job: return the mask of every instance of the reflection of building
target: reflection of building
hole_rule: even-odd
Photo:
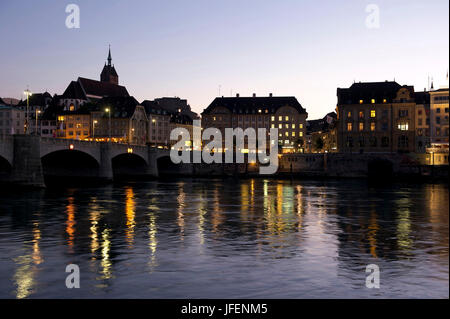
[[[415,111],[414,88],[410,86],[400,86],[397,82],[387,82],[363,83],[355,83],[349,88],[337,90],[338,100],[337,110],[338,116],[338,148],[340,152],[415,152]]]
[[[268,134],[271,128],[278,128],[278,143],[284,152],[291,152],[303,150],[303,140],[306,134],[306,121],[307,115],[306,111],[300,104],[295,97],[274,97],[271,95],[268,97],[241,97],[238,96],[231,98],[220,97],[215,99],[202,113],[202,129],[217,128],[225,138],[225,128],[241,128],[244,130],[248,128],[252,128],[256,130],[259,128],[266,128]]]
[[[0,136],[6,135],[23,134],[24,132],[25,116],[25,112],[18,108],[10,106],[0,105]]]
[[[335,124],[337,116],[336,113],[333,112],[326,115],[323,119],[307,121],[307,136],[305,146],[306,152],[310,153],[337,152],[337,139],[336,126]]]

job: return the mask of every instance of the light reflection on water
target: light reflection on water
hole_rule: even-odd
[[[274,298],[427,297],[448,298],[448,185],[400,185],[378,188],[359,181],[319,182],[253,179],[247,180],[186,180],[164,181],[90,188],[13,193],[3,192],[0,199],[0,298],[73,298],[125,297],[131,298]],[[381,267],[381,290],[374,291],[365,288],[365,266],[374,263]],[[65,266],[72,263],[79,264],[81,273],[81,290],[65,289]]]

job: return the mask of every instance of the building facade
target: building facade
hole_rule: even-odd
[[[91,139],[98,141],[110,141],[120,143],[125,143],[137,145],[145,145],[147,140],[147,129],[148,119],[144,107],[137,102],[133,97],[113,97],[109,98],[104,98],[92,105],[86,106],[91,108],[91,124],[92,132]]]
[[[429,92],[430,96],[430,128],[431,142],[432,144],[443,145],[448,148],[449,142],[449,88],[445,89],[441,89]]]
[[[413,86],[402,86],[395,82],[387,82],[355,83],[349,88],[342,89],[338,88],[337,92],[338,98],[337,112],[338,116],[338,152],[415,152],[415,123],[416,106]]]
[[[19,108],[11,106],[0,105],[0,136],[19,134],[24,134],[25,116],[25,112]]]
[[[238,96],[231,98],[220,97],[215,99],[202,113],[202,129],[217,128],[225,140],[225,129],[230,128],[234,129],[239,128],[243,129],[252,128],[256,130],[264,127],[267,131],[267,137],[266,146],[269,147],[269,142],[270,138],[269,133],[271,128],[278,128],[278,133],[277,142],[282,152],[286,153],[303,151],[303,147],[299,140],[304,138],[306,134],[306,123],[307,113],[295,97],[275,97],[271,95],[268,97],[242,97]]]
[[[424,92],[415,92],[416,112],[416,148],[415,152],[421,154],[426,153],[426,148],[431,146],[430,131],[430,96],[429,92],[424,91]]]

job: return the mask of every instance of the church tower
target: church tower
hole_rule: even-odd
[[[102,82],[106,82],[117,85],[119,84],[119,78],[117,73],[114,67],[115,66],[111,64],[112,61],[110,47],[109,50],[107,61],[108,61],[105,65],[101,73],[100,80]]]

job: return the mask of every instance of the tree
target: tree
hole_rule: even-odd
[[[324,145],[324,143],[321,137],[317,137],[315,141],[315,148],[319,151],[323,149]]]

